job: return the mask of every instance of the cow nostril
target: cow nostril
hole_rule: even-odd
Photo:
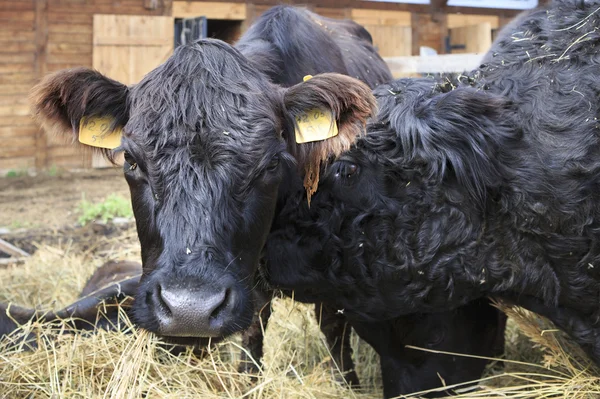
[[[155,293],[154,294],[157,300],[156,301],[157,305],[163,313],[167,316],[172,316],[172,312],[171,305],[168,300],[163,294],[163,289],[161,285],[162,284],[157,284],[155,289]]]
[[[231,296],[231,289],[227,288],[224,293],[222,301],[215,307],[215,309],[211,312],[210,317],[211,320],[215,320],[219,318],[220,314],[226,309],[230,301]]]

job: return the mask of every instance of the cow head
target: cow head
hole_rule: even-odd
[[[44,126],[61,134],[78,135],[82,121],[89,124],[90,118],[102,117],[107,129],[122,129],[120,148],[125,152],[124,175],[129,185],[142,253],[143,275],[134,306],[135,319],[140,326],[164,336],[184,339],[202,336],[224,336],[244,328],[250,323],[253,312],[251,293],[254,273],[272,221],[279,186],[285,168],[296,167],[310,172],[307,181],[313,187],[319,163],[350,147],[374,108],[374,100],[369,88],[355,79],[335,74],[324,74],[287,89],[274,86],[235,49],[218,40],[204,40],[177,49],[167,61],[150,73],[138,84],[128,87],[89,69],[65,70],[49,76],[35,88],[32,99],[35,114]],[[340,133],[330,139],[298,144],[294,135],[297,118],[313,108],[332,113]],[[112,152],[104,150],[109,158]]]
[[[512,104],[505,98],[492,92],[468,87],[442,88],[431,79],[404,79],[377,88],[374,92],[378,100],[378,115],[369,122],[367,133],[323,171],[318,189],[309,207],[292,197],[283,205],[265,248],[266,258],[265,277],[274,287],[295,293],[295,298],[301,301],[330,303],[344,310],[347,318],[370,319],[389,319],[405,313],[438,310],[454,301],[453,306],[464,303],[465,296],[478,290],[485,278],[480,269],[466,276],[463,265],[486,263],[470,257],[479,255],[473,248],[478,242],[486,226],[485,212],[502,206],[502,187],[520,161],[515,158],[522,134]],[[463,275],[470,287],[459,280]],[[465,284],[458,289],[455,284]]]

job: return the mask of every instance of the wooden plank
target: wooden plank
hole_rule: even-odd
[[[33,63],[29,62],[31,63],[6,64],[0,63],[0,74],[13,73],[21,72],[22,73],[29,72],[33,72],[34,68]]]
[[[0,251],[4,252],[5,253],[14,257],[23,257],[25,258],[30,256],[30,254],[23,250],[19,248],[0,238]]]
[[[27,101],[27,96],[20,94],[16,94],[18,95],[14,95],[6,96],[0,95],[0,106],[19,104],[29,104]]]
[[[33,125],[33,120],[32,122],[32,126],[24,126],[18,127],[16,126],[0,127],[0,136],[3,140],[12,139],[10,138],[29,137],[35,135],[38,129],[37,126]]]
[[[30,21],[19,21],[18,19],[11,21],[0,21],[0,27],[2,27],[2,31],[11,31],[15,32],[22,31],[34,31],[35,27],[34,23]]]
[[[479,66],[484,54],[445,54],[447,55],[427,56],[384,57],[384,61],[387,63],[395,78],[418,74],[453,73],[471,70]]]
[[[28,115],[26,116],[0,116],[0,127],[3,126],[18,126],[31,125],[33,122],[32,117]],[[4,153],[5,149],[3,149]]]
[[[2,84],[4,85],[0,85],[0,94],[4,96],[11,95],[27,95],[30,91],[32,86],[29,84]]]
[[[172,7],[172,16],[176,18],[190,18],[204,16],[208,19],[237,20],[245,20],[247,14],[246,3],[216,2],[208,2],[178,1],[174,1]]]
[[[3,0],[0,4],[0,11],[34,11],[34,5],[32,1],[16,0]]]
[[[456,54],[465,53],[486,53],[491,48],[492,42],[492,30],[489,22],[485,22],[480,24],[465,27],[449,29],[450,41],[451,46],[464,46],[464,48],[460,48],[452,49],[452,53]]]
[[[31,168],[35,166],[35,156],[28,156],[30,157],[10,158],[4,159],[0,158],[0,171],[5,171],[13,169],[27,169]]]
[[[52,53],[57,54],[57,53],[68,54],[73,54],[92,53],[92,43],[81,44],[69,43],[64,43],[50,42],[47,46],[48,53]]]
[[[140,37],[130,37],[126,36],[116,37],[104,37],[100,36],[94,38],[93,44],[96,46],[140,46],[161,47],[170,46],[173,42],[173,38],[170,37],[166,38]]]
[[[66,43],[85,44],[89,44],[93,42],[93,35],[91,31],[89,32],[91,33],[82,35],[82,34],[73,35],[75,34],[57,32],[53,32],[49,33],[48,38],[48,43]]]
[[[88,0],[85,4],[78,5],[60,4],[50,4],[50,11],[57,13],[71,13],[73,12],[95,14],[93,13],[106,14],[118,13],[121,15],[138,15],[157,16],[162,14],[162,10],[145,10],[142,5],[142,0],[139,0],[135,3],[126,3],[122,1],[114,0],[110,3],[100,4]]]
[[[89,59],[89,63],[87,64],[82,64],[81,61],[77,62],[67,63],[56,62],[52,63],[48,62],[46,66],[47,73],[50,73],[66,69],[70,69],[75,68],[82,66],[85,66],[92,67],[92,61],[90,56]]]
[[[19,21],[23,23],[32,22],[35,20],[35,11],[12,11],[0,10],[0,21],[5,21],[10,22]]]
[[[69,169],[88,168],[91,166],[91,149],[81,146],[75,146],[62,144],[61,146],[54,146],[49,149],[48,160],[49,164],[58,166]]]
[[[74,152],[76,148],[83,148],[83,146],[75,146],[76,142],[75,138],[69,135],[53,134],[47,136],[48,155],[51,156],[50,152],[52,148],[57,147],[65,147],[72,148]]]
[[[29,136],[7,138],[3,139],[2,142],[3,147],[8,148],[15,148],[32,147],[36,147],[36,138],[34,134]]]
[[[49,164],[58,166],[59,167],[67,169],[76,169],[89,168],[90,166],[89,158],[90,156],[84,152],[80,153],[63,157],[59,157],[49,158]]]
[[[349,16],[346,8],[340,8],[320,7],[316,7],[312,10],[318,14],[325,17],[335,19],[344,19],[349,18]]]
[[[0,154],[0,158],[6,159],[11,158],[17,158],[35,156],[36,149],[34,145],[29,147],[17,148],[3,148]]]
[[[485,23],[489,23],[492,29],[497,29],[500,25],[499,16],[495,15],[484,15],[462,14],[447,14],[447,25],[448,29],[452,29]]]
[[[8,116],[13,115],[20,116],[29,115],[30,109],[27,104],[15,104],[13,105],[0,105],[0,116]],[[2,86],[0,86],[0,90],[2,90]],[[28,85],[29,89],[32,86]]]
[[[404,26],[411,26],[411,13],[407,11],[392,11],[384,10],[362,9],[353,8],[350,13],[351,19],[362,25],[381,25]]]
[[[20,95],[9,95],[5,96],[0,94],[0,105],[4,106],[5,105],[24,104],[28,104],[28,102],[26,96]]]
[[[4,26],[0,31],[0,41],[21,42],[31,42],[35,40],[35,31],[32,29],[25,29],[24,26],[22,30],[16,29],[9,29]]]
[[[16,63],[14,64],[27,63],[33,63],[36,55],[32,52],[29,53],[8,53],[0,55],[0,63],[5,64],[11,64]]]
[[[31,42],[19,42],[4,40],[0,40],[0,54],[5,53],[33,52],[35,52],[36,48],[35,43]]]
[[[47,56],[47,64],[71,64],[77,66],[92,66],[92,54],[74,54],[52,53],[48,53]]]
[[[71,24],[86,25],[91,25],[93,20],[93,13],[89,12],[85,13],[76,12],[78,13],[70,12],[66,13],[62,12],[48,12],[48,20],[51,25],[67,25]]]
[[[18,72],[14,73],[8,73],[0,74],[0,85],[12,84],[21,83],[26,83],[32,86],[37,82],[37,78],[35,73],[21,73]]]
[[[48,157],[59,157],[72,156],[81,153],[83,146],[61,145],[57,146],[48,146]]]
[[[52,23],[48,25],[48,33],[68,33],[86,35],[92,33],[92,25],[88,24],[52,24]]]
[[[364,27],[369,31],[373,39],[373,42],[379,53],[382,57],[407,56],[412,55],[412,31],[411,27],[401,26],[371,25],[365,25]]]

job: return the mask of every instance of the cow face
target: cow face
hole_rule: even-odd
[[[88,69],[68,70],[49,76],[36,88],[32,98],[36,115],[43,124],[55,130],[79,133],[82,118],[108,117],[111,128],[122,128],[121,148],[125,153],[124,175],[129,185],[142,251],[143,275],[134,307],[135,317],[140,326],[164,336],[180,337],[224,336],[244,328],[251,322],[253,306],[250,294],[259,257],[272,221],[279,184],[285,168],[297,167],[310,172],[306,180],[313,186],[320,163],[350,147],[374,107],[374,100],[368,87],[354,79],[337,74],[324,74],[288,89],[273,86],[232,47],[218,40],[205,40],[176,50],[171,58],[149,74],[139,83],[129,88]],[[298,144],[294,132],[296,121],[314,108],[331,113],[340,133],[330,139]]]
[[[331,303],[350,318],[366,320],[394,318],[405,313],[440,310],[447,306],[458,306],[479,295],[483,282],[492,280],[480,271],[465,276],[464,264],[483,264],[475,257],[480,254],[471,249],[477,243],[486,222],[484,212],[502,205],[502,186],[512,173],[510,168],[519,163],[506,150],[519,145],[521,133],[510,103],[503,96],[462,86],[447,92],[437,92],[433,80],[401,80],[375,90],[379,104],[379,114],[369,122],[367,134],[359,139],[354,147],[340,155],[322,174],[318,189],[309,208],[296,199],[287,199],[266,244],[266,278],[274,287],[295,292],[295,298],[302,301]]]

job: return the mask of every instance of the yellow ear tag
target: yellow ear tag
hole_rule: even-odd
[[[333,120],[333,116],[331,112],[327,112],[319,109],[311,109],[296,117],[297,127],[295,131],[295,136],[297,144],[324,140],[338,135],[338,129],[337,122]]]
[[[117,148],[121,143],[122,129],[118,128],[113,131],[109,130],[113,119],[109,117],[85,117],[80,120],[79,137],[79,142],[90,146],[109,149]]]
[[[303,82],[305,82],[312,78],[314,76],[310,75],[307,75],[303,77]]]

